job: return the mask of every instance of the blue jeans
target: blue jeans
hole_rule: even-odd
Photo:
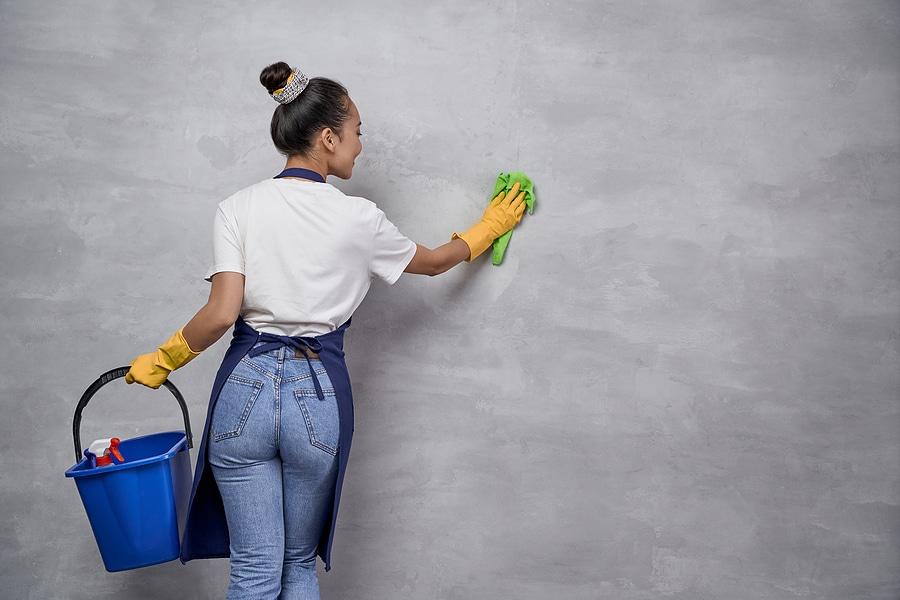
[[[312,364],[325,396],[324,402],[317,397],[306,357],[296,357],[294,348],[281,347],[252,358],[245,356],[225,383],[215,406],[210,428],[209,461],[223,500],[230,538],[231,576],[227,599],[232,600],[244,598],[294,600],[319,599],[319,590],[316,575],[316,557],[319,540],[331,511],[337,467],[339,423],[335,394],[321,361],[313,360]]]

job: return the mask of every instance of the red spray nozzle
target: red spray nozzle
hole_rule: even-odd
[[[109,453],[120,463],[124,462],[124,458],[118,449],[120,442],[120,438],[111,438],[109,448]]]

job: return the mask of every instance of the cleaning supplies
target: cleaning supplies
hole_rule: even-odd
[[[120,438],[108,438],[96,440],[83,452],[90,464],[96,467],[107,466],[113,464],[113,457],[120,464],[126,461],[118,448],[120,442]]]

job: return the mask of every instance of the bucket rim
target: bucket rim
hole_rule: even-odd
[[[75,478],[89,476],[95,476],[148,465],[170,459],[181,450],[188,450],[187,437],[184,431],[174,430],[176,431],[158,432],[125,440],[121,443],[141,440],[153,437],[176,434],[181,434],[181,436],[170,449],[163,453],[148,457],[129,461],[119,464],[115,463],[106,466],[94,468],[83,468],[89,458],[83,458],[65,472],[66,477]]]

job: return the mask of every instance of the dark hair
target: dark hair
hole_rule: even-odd
[[[349,116],[350,100],[347,89],[339,83],[330,79],[317,77],[310,79],[306,87],[297,98],[287,104],[279,104],[273,115],[270,128],[271,136],[275,146],[284,156],[305,155],[314,147],[316,135],[325,128],[330,128],[338,134]],[[260,75],[260,82],[270,94],[284,87],[292,71],[291,67],[285,62],[278,62],[263,69]]]

